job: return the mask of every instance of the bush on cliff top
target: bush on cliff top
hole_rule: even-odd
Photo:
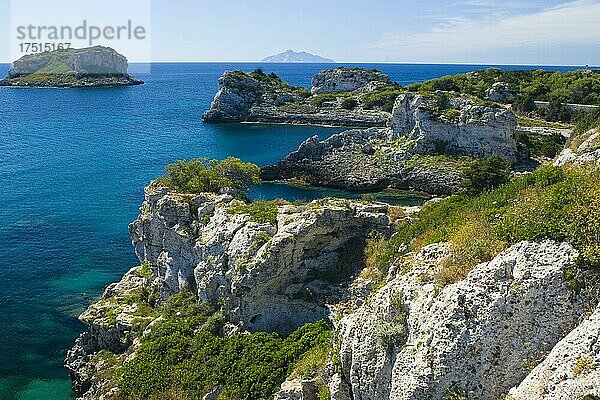
[[[463,171],[464,180],[462,186],[465,191],[471,195],[477,195],[489,190],[496,188],[506,183],[510,180],[512,167],[508,161],[497,155],[477,160],[467,166]]]
[[[229,189],[239,193],[247,190],[249,186],[260,182],[260,168],[252,163],[245,163],[236,158],[230,157],[221,161],[211,160],[204,158],[187,161],[179,161],[166,167],[166,175],[155,180],[155,184],[169,187],[183,193],[197,193],[208,192],[219,193],[226,189]]]
[[[515,177],[503,186],[474,197],[464,194],[454,195],[442,201],[425,206],[417,215],[414,221],[401,223],[396,234],[392,238],[372,245],[366,263],[373,268],[386,268],[403,253],[400,249],[418,250],[428,244],[449,241],[452,247],[452,255],[446,266],[455,270],[445,271],[438,278],[438,283],[443,284],[459,280],[476,264],[489,260],[506,247],[524,240],[550,239],[569,242],[580,251],[580,262],[585,265],[600,271],[600,187],[597,183],[600,179],[600,171],[576,168],[560,168],[545,166],[531,174]]]
[[[409,86],[410,91],[425,91],[434,92],[438,90],[447,91],[454,91],[474,95],[481,98],[485,98],[485,92],[496,82],[506,82],[515,98],[545,101],[554,101],[566,103],[595,104],[600,104],[600,74],[592,74],[581,71],[557,72],[540,70],[526,71],[505,71],[495,68],[433,79],[422,83],[417,83]]]
[[[291,371],[296,370],[295,363],[301,359],[314,348],[329,347],[331,336],[329,329],[324,321],[305,325],[284,339],[273,333],[258,332],[246,335],[222,336],[217,333],[223,321],[219,314],[213,314],[208,307],[200,304],[190,290],[184,290],[168,300],[162,312],[163,320],[153,325],[151,332],[141,338],[141,344],[134,358],[118,369],[116,376],[121,398],[126,399],[153,398],[174,398],[190,399],[201,398],[217,386],[221,386],[223,390],[219,398],[241,400],[270,399]]]

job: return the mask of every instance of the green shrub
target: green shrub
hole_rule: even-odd
[[[285,204],[286,202],[282,200],[277,200],[269,201],[259,200],[246,204],[233,206],[227,211],[231,214],[246,214],[250,215],[250,221],[258,223],[267,223],[276,224],[278,212],[277,207],[279,205]]]
[[[152,277],[152,271],[149,264],[148,260],[143,260],[145,261],[141,264],[139,272],[142,277],[148,280],[149,279]]]
[[[173,310],[181,308],[184,312],[179,314],[166,313],[165,319],[153,325],[152,331],[141,338],[141,344],[134,357],[116,371],[116,380],[122,399],[157,398],[170,398],[175,392],[182,398],[201,398],[218,385],[223,389],[221,396],[228,399],[250,400],[271,398],[297,363],[316,348],[328,348],[330,341],[330,330],[324,321],[302,326],[284,340],[276,334],[263,332],[225,337],[219,335],[204,327],[212,316],[207,312],[189,313],[187,294],[175,300],[175,304],[168,304]]]
[[[350,93],[345,93],[320,93],[312,96],[310,101],[312,105],[319,108],[323,107],[324,103],[329,102],[335,102],[339,98],[348,98],[350,95]]]
[[[184,193],[194,193],[211,192],[218,193],[225,189],[231,189],[237,192],[243,192],[247,190],[249,186],[260,182],[260,168],[254,164],[241,162],[238,158],[229,157],[219,162],[215,160],[201,159],[195,159],[188,161],[179,161],[166,167],[167,175],[159,178],[154,181],[156,185],[163,185]]]
[[[470,195],[477,195],[505,184],[510,179],[511,173],[511,164],[503,158],[497,155],[494,155],[490,157],[474,161],[463,170],[463,175],[464,181],[462,185],[463,189]]]
[[[575,168],[561,168],[545,166],[530,174],[515,177],[505,184],[475,197],[464,194],[453,195],[442,201],[425,206],[412,221],[399,221],[396,234],[389,239],[379,238],[367,247],[367,266],[384,275],[393,262],[408,249],[416,251],[429,244],[452,241],[452,258],[446,263],[452,268],[436,278],[439,284],[449,283],[461,278],[475,264],[488,260],[505,247],[524,240],[550,239],[570,242],[580,253],[580,264],[600,271],[600,187],[597,183],[600,179],[600,171]]]
[[[366,94],[364,97],[364,109],[380,109],[387,112],[392,112],[394,104],[398,96],[404,92],[399,85],[390,85],[382,88],[374,92]]]
[[[350,97],[344,99],[341,104],[341,107],[348,110],[352,110],[356,108],[358,105],[358,101],[355,99]]]
[[[511,101],[517,111],[533,111],[533,101],[545,101],[565,103],[600,104],[600,74],[591,74],[580,71],[558,72],[539,70],[524,71],[526,70],[503,71],[497,68],[491,68],[484,70],[433,79],[425,82],[414,84],[407,87],[411,91],[432,92],[439,91],[454,91],[473,95],[482,99],[486,99],[486,91],[496,82],[504,82],[508,84],[510,90],[513,95]]]

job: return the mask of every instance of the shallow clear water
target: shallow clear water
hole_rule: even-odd
[[[202,124],[200,116],[209,106],[216,89],[217,78],[227,69],[254,70],[259,64],[153,64],[150,73],[136,74],[147,83],[137,87],[112,89],[0,89],[0,399],[69,399],[71,394],[67,371],[61,368],[66,351],[83,328],[76,317],[92,300],[100,295],[105,285],[116,280],[137,262],[129,241],[127,226],[136,216],[145,184],[163,172],[164,165],[176,160],[202,156],[220,158],[231,155],[262,165],[275,162],[315,133],[323,139],[341,129],[293,126],[237,124],[215,125]],[[385,65],[366,65],[380,69],[402,84],[476,69],[482,66],[446,65]],[[328,195],[359,196],[338,191],[272,184],[252,189],[254,198],[311,199]],[[292,84],[310,87],[310,78],[324,65],[276,64],[260,66],[267,72],[273,71]],[[412,204],[419,199],[395,195],[391,201]],[[5,75],[9,65],[0,65],[0,76]]]

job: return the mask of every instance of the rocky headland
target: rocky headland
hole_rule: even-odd
[[[89,48],[79,49],[59,50],[37,54],[27,55],[14,62],[5,79],[0,81],[0,86],[27,87],[58,87],[67,88],[90,87],[110,87],[139,85],[144,83],[128,74],[128,63],[126,58],[111,48],[97,46]]]
[[[519,154],[515,137],[516,118],[510,110],[480,104],[472,98],[442,93],[426,95],[408,93],[399,96],[396,100],[388,124],[388,128],[353,130],[337,134],[321,142],[314,136],[300,145],[299,149],[286,157],[276,165],[265,167],[261,173],[264,180],[296,179],[316,185],[363,190],[381,190],[386,188],[407,189],[436,194],[449,194],[457,191],[462,180],[461,171],[475,159],[497,154],[513,162],[518,160]]]
[[[385,127],[391,113],[384,106],[368,103],[367,98],[385,87],[389,89],[386,82],[392,83],[386,76],[384,81],[380,72],[361,73],[347,88],[352,88],[353,92],[320,94],[314,95],[305,88],[290,86],[274,74],[266,74],[259,70],[248,74],[238,71],[228,71],[219,79],[218,90],[209,110],[204,113],[203,118],[205,122],[255,122],[324,125],[350,127]],[[317,83],[321,85],[321,79],[333,79],[340,72],[350,71],[352,76],[357,75],[351,70],[339,68],[335,70],[321,72]]]
[[[410,93],[392,82],[388,76],[376,70],[338,68],[318,73],[313,79],[311,92],[285,84],[278,77],[257,71],[250,74],[227,72],[219,79],[219,90],[210,108],[204,115],[204,121],[215,122],[234,121],[321,124],[360,128],[340,133],[322,142],[315,137],[308,139],[300,147],[277,164],[263,168],[262,178],[266,180],[296,180],[315,185],[356,190],[409,189],[435,194],[450,194],[458,189],[462,180],[461,171],[475,159],[498,155],[513,163],[529,158],[518,149],[516,134],[516,117],[506,106],[453,92]]]

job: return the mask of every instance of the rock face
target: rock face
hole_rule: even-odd
[[[373,70],[368,70],[353,68],[345,68],[341,67],[333,70],[322,71],[313,77],[312,82],[312,87],[311,92],[314,94],[334,92],[351,92],[361,88],[372,82],[382,82],[386,84],[392,84],[391,79],[385,74],[379,71]]]
[[[112,284],[106,288],[101,300],[91,305],[85,312],[80,315],[79,319],[88,326],[88,331],[83,333],[77,338],[73,347],[68,351],[64,366],[69,370],[74,394],[78,397],[89,399],[95,399],[110,392],[109,382],[97,373],[108,367],[104,363],[94,359],[94,355],[103,350],[107,350],[116,354],[122,353],[128,349],[134,344],[132,338],[137,329],[136,324],[145,317],[139,313],[137,304],[127,304],[123,298],[136,292],[144,285],[145,279],[139,273],[140,267],[135,267],[123,276],[120,282]],[[125,354],[119,358],[125,358]]]
[[[391,123],[392,131],[397,135],[408,134],[409,138],[415,142],[414,152],[422,154],[442,153],[447,154],[466,155],[474,157],[484,157],[496,154],[514,162],[517,158],[517,144],[513,136],[516,128],[516,118],[512,112],[503,108],[495,108],[479,105],[473,100],[457,96],[449,97],[443,110],[439,110],[438,100],[415,94],[408,93],[398,97],[392,114]]]
[[[433,194],[449,194],[458,190],[461,179],[461,171],[467,161],[459,158],[463,156],[474,158],[498,154],[512,161],[517,160],[517,145],[513,135],[516,125],[516,118],[511,111],[501,108],[492,108],[476,105],[473,100],[460,97],[449,98],[446,110],[435,110],[435,100],[409,93],[399,97],[396,101],[388,129],[353,130],[336,134],[321,143],[315,136],[302,143],[297,151],[291,153],[276,165],[263,168],[262,177],[267,180],[288,179],[299,179],[315,185],[363,190],[378,190],[389,188],[418,190]]]
[[[600,166],[600,129],[596,128],[589,131],[582,135],[580,139],[581,143],[575,148],[575,152],[572,148],[565,148],[558,156],[554,163],[555,166],[563,166],[569,164],[581,166],[589,165],[596,166]]]
[[[594,313],[579,326],[570,333],[556,345],[541,364],[536,367],[518,387],[511,390],[509,400],[563,400],[600,398],[600,308],[597,308]]]
[[[585,296],[569,290],[563,277],[565,270],[575,268],[577,253],[569,244],[548,241],[540,243],[522,242],[510,248],[490,262],[476,266],[463,281],[438,289],[431,281],[448,249],[444,244],[427,246],[414,257],[412,269],[406,274],[392,279],[356,312],[342,319],[338,328],[341,341],[339,351],[342,367],[342,379],[334,387],[338,393],[350,393],[353,400],[441,399],[450,394],[466,394],[470,399],[492,400],[500,398],[526,377],[528,372],[562,337],[576,326],[584,310]],[[348,399],[343,394],[333,400]]]
[[[92,48],[80,49],[61,50],[31,55],[27,55],[14,62],[5,80],[1,81],[0,85],[9,86],[58,86],[62,87],[97,86],[116,86],[141,84],[142,82],[128,75],[127,71],[128,67],[127,59],[112,49],[105,47],[97,46]]]
[[[293,87],[285,83],[275,76],[255,72],[248,74],[238,71],[228,71],[223,74],[219,80],[218,89],[210,108],[203,116],[203,121],[216,123],[221,122],[256,122],[325,125],[351,127],[385,127],[390,117],[390,113],[379,109],[366,109],[357,102],[357,106],[344,108],[342,99],[325,102],[316,102],[307,89]]]
[[[459,166],[442,162],[436,163],[409,153],[410,142],[400,139],[396,141],[392,138],[390,130],[372,128],[367,130],[352,130],[337,134],[322,142],[315,136],[302,143],[297,151],[291,153],[276,165],[263,168],[260,176],[266,180],[298,179],[314,185],[367,191],[382,190],[387,188],[408,189],[435,194],[449,194],[458,190],[461,179]]]
[[[287,334],[305,323],[327,318],[329,314],[327,304],[335,303],[348,294],[345,286],[351,276],[361,268],[362,259],[350,256],[364,244],[365,237],[373,229],[386,233],[389,229],[386,205],[365,205],[343,200],[324,200],[298,206],[288,204],[277,206],[277,221],[257,223],[247,214],[232,213],[232,208],[241,203],[227,195],[219,196],[204,195],[190,196],[174,193],[164,188],[146,188],[146,197],[140,216],[130,227],[133,244],[140,260],[147,260],[152,268],[155,285],[165,297],[187,285],[196,292],[200,300],[214,304],[218,301],[231,322],[246,330],[272,331]]]
[[[509,88],[508,84],[504,82],[495,82],[486,92],[486,97],[491,100],[496,102],[505,103],[509,102],[513,95]]]

